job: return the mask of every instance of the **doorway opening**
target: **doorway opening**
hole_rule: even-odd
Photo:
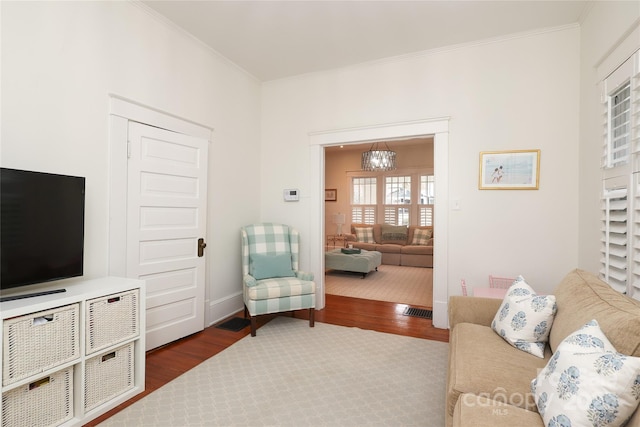
[[[435,199],[439,202],[435,205],[434,216],[437,220],[434,225],[434,235],[443,237],[434,241],[433,298],[433,325],[438,328],[447,328],[448,270],[448,245],[447,238],[448,224],[447,207],[449,202],[448,189],[448,142],[449,122],[448,117],[416,121],[385,124],[364,127],[323,131],[310,134],[311,175],[311,223],[318,224],[317,231],[310,236],[310,252],[311,268],[318,280],[317,308],[322,309],[325,303],[324,262],[326,231],[324,214],[325,210],[324,192],[325,174],[325,147],[414,138],[433,138],[434,144]]]
[[[361,166],[362,154],[372,148],[372,143],[331,146],[324,148],[325,164],[325,189],[331,193],[328,198],[325,191],[325,209],[324,216],[326,233],[325,290],[327,294],[383,301],[432,309],[433,303],[432,280],[433,247],[428,239],[420,240],[421,245],[412,245],[415,230],[420,227],[419,237],[426,233],[432,234],[434,220],[433,137],[401,139],[379,143],[395,153],[396,169],[387,171],[362,171]],[[357,241],[354,231],[371,229],[375,242],[367,243]],[[389,225],[402,235],[402,239],[381,245],[381,240],[387,240],[388,232],[381,236],[381,230],[390,231]],[[364,263],[362,258],[370,255],[377,258],[378,254],[368,254],[367,251],[380,251],[381,266],[374,266],[375,262]],[[356,251],[363,250],[364,254],[356,255],[342,254],[343,250],[349,251],[348,245],[355,246]]]

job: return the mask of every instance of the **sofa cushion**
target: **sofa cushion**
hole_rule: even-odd
[[[544,427],[542,419],[539,413],[533,411],[529,411],[509,404],[495,401],[483,396],[479,396],[471,394],[462,394],[456,404],[453,417],[453,427],[512,427],[517,426],[540,427]]]
[[[424,255],[433,255],[433,246],[410,245],[406,245],[401,247],[401,254]]]
[[[536,398],[537,405],[546,425],[567,425],[580,426],[585,425],[620,426],[630,417],[637,408],[640,397],[640,358],[623,355],[617,352],[598,325],[597,321],[593,320],[563,340],[546,366],[532,382],[531,388]]]
[[[458,323],[451,333],[447,388],[447,414],[452,415],[456,403],[461,393],[471,393],[485,396],[494,400],[508,403],[528,410],[537,411],[536,405],[530,390],[530,382],[537,374],[538,370],[544,367],[551,354],[547,346],[544,360],[525,352],[516,350],[493,331],[490,327],[468,323]]]
[[[357,239],[358,242],[371,243],[375,243],[374,237],[373,234],[373,227],[356,227],[355,232]]]
[[[402,245],[388,243],[386,244],[376,244],[376,248],[375,250],[380,252],[383,253],[389,253],[400,254],[403,247]]]
[[[526,282],[522,276],[518,276],[514,282],[509,288],[500,308],[496,314],[491,326],[493,330],[506,340],[510,344],[521,350],[542,358],[556,311],[556,298],[552,295],[540,296]]]
[[[426,245],[430,242],[432,234],[432,230],[428,229],[416,229],[414,231],[412,239],[410,243],[412,245]]]
[[[548,342],[554,352],[562,340],[592,319],[596,319],[607,338],[620,353],[627,355],[640,356],[640,303],[616,291],[593,274],[582,270],[577,269],[566,275],[554,292],[558,308]]]
[[[413,226],[413,225],[408,227],[408,242],[410,245],[412,241],[413,242],[415,231],[420,229],[423,230],[429,230],[431,233],[431,238],[432,240],[434,236],[433,231],[433,226]]]
[[[364,227],[367,228],[372,228],[373,230],[373,241],[379,243],[381,242],[381,225],[379,224],[372,224],[356,223],[352,223],[351,226],[351,230],[352,234],[356,234],[356,228]]]
[[[381,240],[379,243],[385,244],[389,243],[403,245],[407,244],[408,232],[408,228],[405,226],[395,226],[387,224],[381,224]]]

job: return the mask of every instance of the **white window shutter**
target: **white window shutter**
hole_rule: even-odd
[[[640,153],[640,50],[632,57],[633,67],[633,73],[631,79],[631,111],[630,115],[631,119],[631,145],[633,153]]]
[[[432,226],[433,224],[433,205],[421,205],[419,209],[419,225],[422,226]]]
[[[626,61],[602,81],[603,122],[602,189],[601,200],[602,221],[601,248],[601,276],[612,288],[640,300],[640,172],[640,142],[640,50]]]
[[[376,209],[376,205],[372,206],[352,206],[351,213],[351,222],[361,224],[376,224],[376,214],[375,216]]]
[[[634,193],[633,200],[633,205],[631,209],[632,224],[630,236],[630,258],[631,269],[629,277],[629,282],[627,286],[627,293],[635,299],[640,300],[640,173],[633,173],[633,189]]]
[[[351,220],[352,223],[364,223],[363,218],[363,213],[361,208],[359,207],[352,207]]]
[[[394,207],[388,207],[388,206],[384,208],[384,223],[387,224],[395,225],[397,222],[396,208]]]
[[[603,191],[602,204],[602,232],[601,251],[602,255],[601,262],[602,268],[600,273],[602,278],[606,281],[615,289],[620,292],[625,292],[627,287],[627,223],[628,205],[627,188],[617,188]]]
[[[363,208],[364,223],[367,224],[375,224],[376,222],[376,206],[368,206]]]

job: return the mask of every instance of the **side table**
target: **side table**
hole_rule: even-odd
[[[336,248],[336,244],[340,244],[339,248],[340,247],[346,247],[346,236],[344,235],[327,235],[327,249],[330,245],[334,248]]]

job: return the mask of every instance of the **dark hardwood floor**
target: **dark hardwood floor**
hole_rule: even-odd
[[[222,351],[250,333],[248,326],[238,333],[210,326],[203,331],[184,338],[148,352],[146,356],[146,384],[144,392],[86,425],[93,426],[104,420],[209,358]],[[315,321],[345,326],[447,342],[449,338],[449,330],[432,328],[432,320],[402,315],[406,305],[372,300],[326,295],[325,309],[315,312]],[[308,311],[304,310],[290,314],[280,314],[308,320]],[[277,315],[258,316],[258,327],[264,325]],[[242,310],[235,316],[243,317]],[[258,328],[257,335],[261,334]]]

